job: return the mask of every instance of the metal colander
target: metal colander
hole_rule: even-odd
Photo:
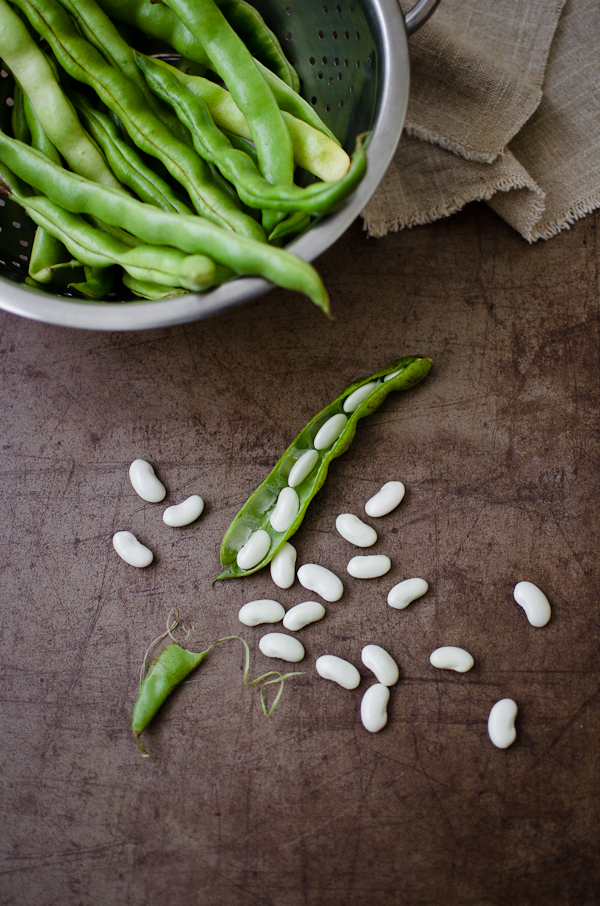
[[[307,233],[290,244],[289,249],[310,262],[335,242],[365,207],[384,174],[397,146],[405,117],[409,85],[409,55],[407,37],[427,19],[440,0],[419,0],[404,19],[395,0],[252,0],[276,35],[300,76],[302,93],[351,154],[358,134],[372,130],[368,151],[368,173],[356,192],[338,211],[316,223]],[[269,289],[270,284],[259,278],[239,278],[204,294],[190,294],[159,301],[139,301],[123,287],[110,294],[105,302],[86,302],[69,293],[67,287],[35,289],[25,283],[35,226],[20,206],[9,200],[0,199],[0,308],[31,319],[62,326],[109,331],[150,329],[198,320],[246,302]],[[12,105],[12,80],[3,68],[0,72],[0,104],[5,110]]]

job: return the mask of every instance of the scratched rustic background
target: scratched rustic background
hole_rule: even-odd
[[[301,297],[276,291],[226,317],[139,335],[86,333],[48,327],[0,313],[2,455],[0,508],[1,626],[0,902],[5,906],[428,906],[591,906],[600,902],[599,557],[599,216],[591,216],[551,242],[529,247],[485,207],[474,206],[445,222],[369,242],[357,224],[318,264],[332,294],[336,320],[330,323]],[[368,583],[346,577],[344,597],[301,634],[307,653],[302,676],[289,681],[275,717],[263,719],[256,692],[241,687],[242,645],[220,646],[145,735],[151,758],[142,760],[128,730],[142,656],[174,606],[196,627],[195,645],[240,630],[254,649],[253,674],[273,666],[255,648],[262,631],[237,623],[240,604],[259,597],[275,597],[288,607],[311,596],[302,589],[276,590],[267,573],[212,588],[221,536],[235,513],[303,424],[353,379],[411,352],[427,354],[436,362],[427,382],[409,393],[392,395],[375,415],[361,423],[354,445],[334,466],[294,542],[301,562],[319,561],[343,573],[353,550],[333,529],[338,512],[356,512],[386,479],[402,479],[409,490],[399,510],[377,522],[379,550],[393,558],[392,572]],[[360,648],[369,641],[383,644],[401,664],[401,680],[392,692],[388,727],[373,737],[361,728],[358,705],[370,678],[360,663]],[[165,505],[200,492],[207,508],[197,524],[177,531],[162,524],[163,506],[141,502],[128,483],[128,464],[138,456],[152,461],[169,492]],[[485,726],[491,704],[508,695],[519,703],[517,743],[505,752],[491,746]],[[540,584],[553,604],[551,624],[534,630],[512,599],[512,587],[523,578]],[[352,693],[317,678],[314,658],[325,651],[347,657],[361,668],[362,685]],[[139,572],[118,560],[109,540],[116,529],[131,529],[156,552],[155,564]],[[461,644],[473,653],[477,666],[464,677],[433,670],[427,656],[440,644]],[[404,612],[387,607],[387,589],[409,575],[426,577],[431,591]]]

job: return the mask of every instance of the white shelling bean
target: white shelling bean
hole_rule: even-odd
[[[297,554],[296,550],[290,542],[285,542],[272,559],[270,566],[271,577],[274,583],[282,589],[286,589],[292,586],[295,578],[295,566]]]
[[[261,529],[252,533],[249,539],[240,550],[237,555],[236,561],[238,566],[242,569],[246,570],[252,568],[262,561],[268,552],[271,544],[271,538],[265,530]]]
[[[390,481],[383,485],[379,492],[369,499],[365,505],[365,512],[371,517],[380,517],[386,515],[396,508],[402,500],[405,494],[405,487],[401,481]]]
[[[329,602],[334,602],[340,599],[343,593],[343,585],[340,579],[331,571],[324,567],[317,564],[305,564],[299,568],[297,573],[298,579],[301,585],[309,591],[313,591],[320,595],[323,599]]]
[[[509,747],[516,739],[515,721],[518,709],[516,703],[511,698],[506,698],[497,702],[491,709],[488,720],[488,730],[489,736],[493,744],[499,748],[503,749]]]
[[[324,617],[326,612],[322,604],[312,601],[306,601],[296,605],[286,612],[283,622],[285,628],[292,631],[298,631],[310,623],[318,621]]]
[[[298,513],[299,507],[299,498],[297,493],[292,487],[285,487],[280,491],[275,508],[270,516],[270,524],[275,531],[285,533],[290,527],[294,521]]]
[[[400,372],[401,369],[398,370],[393,372],[387,375],[383,378],[383,381],[386,382],[397,376]]]
[[[404,609],[413,601],[425,594],[428,590],[428,583],[424,580],[420,578],[410,578],[402,581],[393,587],[388,594],[387,601],[388,605],[396,609]]]
[[[374,673],[379,683],[386,686],[392,686],[398,681],[399,675],[399,669],[397,664],[388,652],[378,645],[370,644],[362,648],[361,657],[362,661],[365,666]]]
[[[462,673],[469,671],[474,665],[474,660],[470,653],[460,647],[450,646],[443,646],[433,651],[430,656],[430,661],[431,665],[439,669],[447,669]]]
[[[180,504],[168,507],[163,514],[163,521],[168,525],[172,527],[181,527],[190,524],[199,518],[203,511],[204,507],[204,500],[198,495],[192,495]]]
[[[346,689],[354,689],[360,684],[360,675],[356,667],[349,662],[339,657],[332,655],[323,655],[317,658],[315,666],[318,673],[322,678],[334,681],[339,685]]]
[[[387,706],[390,695],[389,687],[383,684],[377,683],[366,690],[361,702],[361,718],[363,725],[368,731],[373,733],[378,732],[387,724]]]
[[[336,529],[343,538],[358,547],[368,547],[373,545],[377,540],[377,533],[374,529],[363,522],[356,516],[352,514],[346,513],[338,516],[336,520]]]
[[[375,578],[383,575],[387,573],[391,567],[391,560],[385,555],[367,555],[353,557],[348,563],[347,568],[348,573],[355,578],[366,579]]]
[[[348,396],[344,402],[343,407],[345,413],[353,413],[367,398],[375,388],[378,382],[376,381],[372,381],[360,387]]]
[[[296,461],[290,472],[288,479],[288,485],[293,488],[297,487],[311,472],[319,459],[319,455],[317,450],[308,450]]]
[[[249,602],[242,606],[238,615],[240,622],[247,626],[255,626],[264,623],[275,623],[280,621],[284,618],[285,610],[279,602],[268,599],[262,599]]]
[[[263,655],[272,658],[278,658],[290,662],[295,663],[300,661],[304,658],[305,652],[303,645],[299,640],[286,634],[274,632],[275,633],[269,633],[262,637],[259,642],[259,647]]]
[[[314,446],[315,450],[324,450],[330,447],[338,438],[344,429],[348,420],[346,415],[341,413],[332,416],[327,420],[318,432],[314,440]]]
[[[153,553],[146,547],[129,531],[119,531],[114,534],[112,541],[114,549],[121,558],[129,564],[135,567],[141,568],[149,566],[153,560]]]
[[[166,495],[166,490],[164,486],[157,477],[151,464],[141,459],[137,459],[130,464],[129,475],[131,483],[134,489],[139,496],[146,501],[156,503],[162,501]]]
[[[530,624],[536,627],[542,627],[546,625],[550,619],[551,615],[550,605],[545,595],[537,586],[530,582],[526,581],[521,581],[515,586],[513,595],[515,600],[524,610]]]

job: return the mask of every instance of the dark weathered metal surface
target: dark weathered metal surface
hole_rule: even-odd
[[[302,298],[280,291],[215,320],[143,334],[86,334],[1,315],[1,686],[2,692],[0,901],[6,906],[371,906],[507,906],[590,906],[600,901],[598,839],[600,776],[598,561],[599,218],[592,216],[549,243],[528,247],[488,210],[472,206],[458,218],[369,242],[357,225],[318,262],[331,291],[336,320],[330,323]],[[386,479],[400,478],[409,490],[398,511],[378,521],[378,551],[392,556],[392,572],[370,583],[345,577],[345,597],[300,636],[308,649],[302,677],[290,680],[274,718],[263,719],[256,693],[241,686],[242,649],[237,641],[216,650],[145,735],[151,758],[142,761],[128,730],[141,658],[174,606],[196,626],[198,645],[239,630],[252,645],[262,633],[237,623],[238,606],[256,597],[275,597],[287,607],[312,596],[298,586],[278,591],[267,573],[212,588],[221,537],[235,512],[303,424],[348,382],[405,353],[431,355],[435,367],[422,387],[390,398],[374,416],[362,422],[351,451],[337,461],[295,541],[301,562],[320,561],[343,573],[353,550],[333,529],[338,512],[357,512]],[[370,736],[359,722],[360,697],[370,680],[359,653],[367,641],[383,644],[401,663],[401,681],[392,691],[388,728]],[[169,491],[165,506],[198,492],[206,499],[206,511],[195,526],[172,530],[162,523],[163,504],[144,504],[128,484],[127,467],[136,456],[150,459]],[[517,743],[503,752],[486,738],[490,705],[506,695],[519,702]],[[534,630],[511,596],[519,579],[537,582],[554,607],[550,625]],[[352,659],[365,679],[352,693],[316,677],[313,659],[326,651]],[[156,552],[155,565],[138,571],[118,560],[109,540],[117,529],[131,529]],[[474,654],[476,667],[464,676],[435,671],[427,657],[438,644],[462,644]],[[384,600],[391,585],[409,575],[428,579],[431,592],[405,611],[392,611]],[[253,674],[272,666],[254,650]]]

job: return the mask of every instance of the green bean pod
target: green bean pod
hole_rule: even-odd
[[[391,391],[406,390],[424,380],[433,362],[427,358],[411,356],[395,360],[379,372],[347,385],[339,397],[314,417],[299,434],[277,463],[267,478],[249,498],[231,524],[222,541],[220,556],[222,565],[227,567],[214,581],[245,576],[255,572],[268,564],[282,546],[300,527],[310,503],[325,481],[330,463],[348,449],[355,435],[358,420],[372,413],[380,406]],[[314,441],[319,431],[328,420],[337,415],[348,418],[338,438],[328,448],[317,451],[318,457],[311,471],[295,488],[300,503],[297,516],[286,531],[278,532],[271,526],[270,517],[276,506],[280,492],[287,487],[291,470],[300,457],[309,451],[315,450]],[[265,530],[270,538],[269,550],[259,563],[248,569],[241,569],[237,563],[237,555],[253,533],[259,530]],[[346,414],[344,404],[353,393],[366,384],[374,384],[369,394],[354,410]]]
[[[120,119],[129,135],[140,149],[159,159],[167,168],[173,177],[186,188],[197,211],[216,224],[261,241],[265,239],[264,231],[254,219],[243,212],[212,182],[207,165],[188,145],[178,140],[161,120],[149,110],[142,92],[132,80],[106,62],[102,54],[80,35],[72,19],[56,0],[15,0],[15,4],[26,14],[33,27],[48,41],[58,61],[71,77],[92,87],[101,99]]]
[[[156,300],[170,298],[187,294],[187,291],[182,288],[167,287],[148,281],[143,281],[132,277],[128,274],[124,273],[122,279],[124,285],[137,296],[146,300]]]
[[[11,126],[13,135],[16,139],[25,143],[30,143],[31,139],[31,135],[25,112],[24,94],[18,82],[15,84],[13,96],[14,103],[11,113]]]
[[[70,213],[44,196],[29,196],[26,189],[7,167],[1,167],[0,193],[5,194],[21,205],[34,222],[62,241],[70,253],[84,265],[101,268],[119,264],[134,277],[170,286],[179,286],[196,291],[204,290],[212,285],[216,274],[214,262],[203,255],[189,255],[170,247],[147,246],[140,244],[132,248],[110,235],[93,227],[82,217]]]
[[[134,199],[120,191],[105,188],[57,166],[38,152],[0,132],[0,161],[29,185],[34,186],[67,211],[96,216],[103,222],[123,229],[150,245],[169,245],[191,254],[204,254],[240,275],[258,275],[284,288],[304,293],[322,310],[329,314],[329,302],[327,292],[318,274],[310,264],[292,253],[217,227],[202,217],[172,214]]]
[[[197,668],[214,646],[201,653],[195,653],[184,649],[176,643],[172,643],[163,649],[158,656],[152,663],[140,687],[139,694],[134,707],[131,726],[134,735],[143,755],[147,754],[139,739],[140,735],[175,688],[183,682],[193,670]]]
[[[309,214],[326,214],[338,207],[355,189],[365,174],[367,163],[363,137],[358,142],[350,170],[343,178],[334,182],[318,183],[303,187],[292,184],[273,184],[262,176],[250,156],[234,148],[224,134],[216,127],[207,105],[201,98],[189,91],[175,74],[175,70],[158,64],[152,59],[136,52],[136,58],[152,89],[164,100],[171,104],[180,119],[190,131],[198,154],[206,160],[217,165],[225,178],[234,184],[241,200],[250,207],[289,212],[303,211]]]
[[[88,131],[102,149],[109,165],[121,183],[136,193],[142,200],[168,211],[191,214],[191,209],[180,199],[166,182],[146,165],[137,151],[122,139],[113,120],[101,111],[95,110],[85,96],[77,92],[71,92],[71,98]]]

